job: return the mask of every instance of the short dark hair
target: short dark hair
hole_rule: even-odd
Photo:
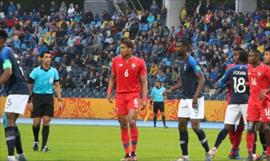
[[[121,44],[125,44],[128,48],[134,49],[134,45],[132,41],[128,39],[123,39],[122,41],[121,39]]]
[[[239,61],[243,63],[247,63],[248,61],[248,53],[244,50],[239,50]]]
[[[39,57],[43,58],[43,56],[47,53],[48,54],[52,54],[48,51],[46,50],[40,53],[42,54],[39,54]]]
[[[8,35],[6,31],[2,29],[0,29],[0,37],[5,39],[5,41],[8,37]]]

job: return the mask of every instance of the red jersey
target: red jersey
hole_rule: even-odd
[[[125,59],[121,56],[118,56],[112,59],[112,73],[116,75],[116,93],[118,94],[129,93],[140,92],[141,90],[141,85],[140,76],[144,76],[148,73],[147,72],[144,60],[135,56],[131,56],[129,59]]]
[[[255,104],[260,105],[262,104],[264,100],[260,100],[259,97],[260,94],[262,90],[268,89],[270,85],[270,68],[266,65],[262,63],[256,67],[253,67],[253,65],[248,65],[248,78],[250,90],[250,101]]]
[[[227,88],[227,93],[226,100],[228,104],[229,104],[231,97],[232,93],[230,85],[228,85]],[[226,68],[226,70],[230,69],[231,68],[237,64],[229,64]]]

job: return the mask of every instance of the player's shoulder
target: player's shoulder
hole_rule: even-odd
[[[12,53],[12,49],[9,47],[4,47],[1,51],[0,57],[1,56],[2,57],[6,57],[5,58],[11,54]]]
[[[192,65],[194,65],[198,64],[196,60],[192,55],[188,55],[188,59],[187,57],[188,61],[188,63]]]
[[[235,66],[237,64],[232,63],[234,64],[228,64],[226,67],[226,69],[229,69]]]
[[[141,58],[136,56],[133,56],[131,57],[132,61],[143,63],[144,63],[144,59]]]

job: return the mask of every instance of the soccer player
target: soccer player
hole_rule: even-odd
[[[237,125],[237,128],[235,130],[229,131],[229,139],[232,145],[232,148],[230,153],[229,154],[229,159],[241,159],[239,152],[239,147],[242,139],[242,135],[244,128],[244,124],[243,117],[241,117],[239,125]],[[235,47],[233,52],[234,56],[233,55],[234,61],[234,63],[227,66],[227,70],[228,69],[238,64],[239,62],[239,52],[243,50],[243,49],[239,47]],[[226,99],[228,104],[229,104],[232,93],[232,91],[230,85],[227,85],[227,97]]]
[[[38,152],[39,140],[39,134],[41,121],[43,122],[42,137],[42,142],[41,151],[46,152],[49,150],[47,146],[47,142],[49,135],[49,130],[51,118],[54,116],[54,96],[53,98],[54,90],[58,101],[59,109],[62,110],[62,106],[61,87],[59,82],[59,78],[58,71],[50,65],[51,61],[51,55],[49,51],[45,51],[39,55],[41,61],[41,65],[37,67],[32,70],[29,76],[29,83],[32,90],[32,95],[33,109],[31,113],[31,118],[33,118],[33,124],[32,128],[34,137],[33,150]]]
[[[164,110],[164,100],[163,91],[164,93],[166,89],[162,86],[160,81],[158,80],[156,80],[155,85],[156,86],[152,88],[151,93],[151,104],[153,104],[153,109],[154,115],[153,119],[154,123],[154,127],[156,127],[157,118],[157,114],[159,110],[162,116],[162,119],[164,128],[169,128],[166,125]]]
[[[176,44],[176,48],[175,49],[177,54],[179,55],[182,62],[180,65],[180,76],[176,85],[172,87],[168,90],[163,93],[166,95],[175,89],[182,88],[183,92],[182,98],[179,105],[178,110],[178,119],[179,123],[178,125],[180,137],[180,145],[182,152],[182,157],[177,160],[180,161],[189,161],[188,150],[188,136],[187,125],[189,120],[191,120],[192,129],[193,129],[205,150],[206,155],[205,160],[207,161],[211,161],[212,157],[211,153],[209,149],[208,142],[204,131],[200,127],[200,119],[204,119],[204,98],[202,92],[204,86],[205,80],[204,76],[200,67],[196,61],[195,58],[188,54],[190,48],[190,44],[185,40],[178,40]]]
[[[248,81],[247,63],[248,61],[248,53],[243,50],[239,51],[239,64],[227,69],[224,75],[219,82],[219,87],[224,89],[228,84],[232,92],[226,111],[224,125],[225,123],[225,128],[220,131],[216,139],[216,141],[214,147],[210,150],[212,150],[212,155],[216,153],[219,146],[225,138],[227,136],[228,132],[234,131],[235,129],[235,125],[238,125],[240,121],[241,117],[246,118],[247,109],[247,105],[249,94],[248,88],[247,88],[246,84]]]
[[[259,51],[255,50],[252,50],[249,54],[249,61],[250,65],[248,67],[248,76],[250,91],[250,95],[248,103],[247,117],[248,125],[248,131],[246,135],[246,136],[248,155],[247,161],[252,161],[253,159],[253,145],[255,139],[254,134],[257,123],[261,120],[262,122],[266,124],[265,129],[265,133],[266,137],[265,137],[267,144],[266,155],[268,156],[267,161],[270,161],[270,156],[269,135],[269,129],[268,131],[270,119],[269,113],[268,102],[269,102],[266,98],[266,94],[270,93],[269,92],[270,80],[270,68],[266,65],[260,62],[260,55]]]
[[[21,141],[21,135],[19,129],[16,124],[16,121],[20,114],[24,114],[25,108],[27,104],[29,97],[29,89],[26,81],[24,77],[22,69],[19,65],[18,61],[10,48],[6,47],[5,43],[8,37],[8,35],[4,30],[0,30],[0,62],[1,64],[0,69],[1,73],[0,80],[0,85],[4,85],[4,91],[7,96],[4,113],[4,119],[3,121],[4,125],[5,135],[8,152],[8,156],[7,161],[25,161],[27,160],[23,152],[23,149]],[[18,155],[15,157],[14,155],[15,147]]]
[[[140,101],[141,91],[143,100],[142,105],[142,109],[146,108],[148,87],[147,86],[147,72],[144,60],[132,55],[132,53],[134,46],[132,41],[127,39],[123,39],[120,44],[120,51],[121,55],[113,58],[112,62],[112,66],[111,75],[107,91],[107,97],[110,102],[112,102],[112,93],[114,88],[116,87],[116,105],[118,120],[120,124],[121,132],[121,140],[126,154],[122,160],[126,161],[130,160],[135,161],[137,160],[136,151],[138,140],[138,129],[136,125],[137,113],[141,105]],[[130,137],[129,135],[129,131],[128,126],[130,129]],[[130,148],[130,141],[131,143],[131,151]]]

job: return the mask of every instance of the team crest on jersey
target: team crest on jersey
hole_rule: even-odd
[[[263,75],[259,72],[258,71],[258,76],[259,76]]]
[[[131,64],[132,68],[135,68],[137,66],[135,65],[137,64],[133,63]]]
[[[123,65],[124,64],[119,64],[119,67],[122,67]]]

